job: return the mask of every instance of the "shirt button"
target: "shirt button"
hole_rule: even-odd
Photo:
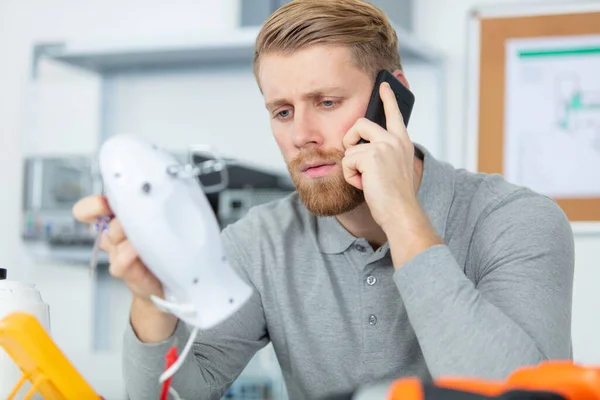
[[[377,281],[377,278],[373,276],[368,276],[366,281],[369,286],[373,286]]]
[[[365,252],[366,250],[365,246],[364,246],[360,244],[356,244],[355,246],[356,250],[358,250],[360,252]]]
[[[369,324],[373,326],[374,325],[377,323],[377,317],[375,315],[371,314],[369,317]]]

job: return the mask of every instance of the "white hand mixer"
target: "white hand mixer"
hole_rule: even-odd
[[[227,168],[225,162],[218,157],[198,165],[184,165],[168,152],[152,144],[135,137],[126,135],[116,135],[106,140],[100,150],[99,167],[102,178],[105,196],[114,215],[119,220],[128,239],[136,250],[141,260],[163,285],[165,298],[151,297],[157,307],[176,316],[194,328],[178,362],[160,376],[161,383],[170,378],[181,365],[199,330],[213,327],[236,313],[250,297],[252,290],[229,265],[220,240],[220,227],[205,193],[212,191],[214,187],[202,187],[198,176],[207,173],[220,172],[223,178],[219,188],[227,183]],[[92,264],[94,269],[97,258],[94,254]]]

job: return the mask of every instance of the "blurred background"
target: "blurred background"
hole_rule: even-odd
[[[168,2],[153,0],[0,0],[0,267],[8,269],[9,278],[34,283],[50,307],[52,337],[77,368],[105,399],[126,399],[121,371],[121,339],[127,319],[130,297],[122,282],[109,278],[104,264],[92,280],[88,267],[94,232],[71,219],[71,205],[82,196],[100,191],[100,182],[94,170],[94,158],[102,140],[113,134],[128,133],[146,138],[186,159],[189,145],[212,144],[235,165],[229,187],[210,197],[215,212],[223,226],[244,215],[249,207],[285,195],[291,190],[285,166],[270,131],[268,117],[251,70],[254,36],[267,15],[287,0],[176,0]],[[372,2],[383,9],[397,28],[405,72],[417,100],[409,128],[410,137],[453,166],[475,169],[473,136],[469,133],[477,113],[476,105],[469,96],[478,83],[477,68],[471,70],[468,26],[473,8],[493,6],[517,12],[520,6],[505,0],[381,0]],[[575,224],[576,268],[573,316],[574,358],[585,363],[600,363],[600,321],[596,311],[600,305],[600,235],[593,220],[588,224]],[[283,383],[270,345],[253,359],[230,392],[229,398],[285,398]],[[567,9],[577,2],[565,1],[551,2]],[[597,194],[600,190],[600,180],[590,182]],[[600,8],[599,0],[585,3]]]

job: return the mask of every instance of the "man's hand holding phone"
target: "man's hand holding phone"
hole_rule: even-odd
[[[346,181],[357,188],[363,190],[367,203],[376,222],[383,228],[395,223],[389,219],[395,219],[392,212],[414,208],[417,202],[414,172],[414,146],[409,137],[393,91],[387,82],[383,82],[379,88],[379,94],[383,102],[385,115],[387,123],[387,130],[376,123],[366,118],[361,118],[352,126],[343,139],[343,145],[346,150],[342,165]],[[358,143],[361,138],[369,142],[362,144]]]
[[[418,184],[415,174],[414,146],[410,139],[394,92],[386,81],[379,85],[379,94],[383,102],[387,129],[366,118],[361,118],[352,126],[343,139],[343,145],[346,150],[342,165],[344,176],[347,182],[359,189],[363,190],[366,202],[376,223],[383,229],[390,243],[396,269],[424,249],[441,242],[433,230],[426,215],[420,206],[417,196]],[[402,243],[402,248],[398,249],[395,243]],[[361,138],[369,143],[358,143]]]

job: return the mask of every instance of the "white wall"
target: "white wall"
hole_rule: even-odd
[[[56,113],[44,113],[40,130],[24,133],[25,107],[31,44],[36,41],[67,40],[119,37],[176,35],[208,29],[234,27],[237,22],[237,0],[204,1],[182,0],[172,2],[132,0],[125,1],[69,0],[2,0],[0,4],[0,169],[1,194],[0,199],[0,265],[9,267],[12,278],[34,281],[51,307],[53,335],[57,343],[103,396],[109,399],[123,399],[120,363],[120,337],[127,313],[128,293],[118,281],[111,288],[111,350],[105,353],[91,352],[92,287],[86,266],[44,265],[31,261],[18,238],[21,182],[20,170],[21,150],[31,153],[59,152],[64,153],[92,152],[97,144],[97,106],[94,94],[99,87],[95,78],[83,75],[65,77],[59,70],[44,69],[47,84],[42,89],[60,93],[64,105],[56,108]],[[465,33],[466,14],[470,7],[484,1],[466,0],[415,0],[416,33],[426,41],[440,48],[448,57],[445,105],[448,109],[445,139],[446,150],[439,147],[434,136],[437,111],[427,112],[436,105],[435,88],[426,71],[407,66],[408,78],[421,102],[413,117],[410,131],[415,139],[423,142],[437,154],[459,166],[464,166],[464,118],[467,111],[465,100]],[[596,238],[577,238],[577,268],[574,319],[574,335],[576,356],[579,360],[600,363],[600,345],[595,338],[600,337],[600,322],[594,321],[594,311],[600,303],[594,283],[600,281],[596,267],[600,240]],[[144,125],[145,113],[162,109],[165,100],[148,98],[149,90],[182,91],[180,78],[159,81],[139,79],[120,82],[117,99],[131,112],[120,116],[116,124],[123,129],[147,128],[149,135],[168,145],[153,126]],[[265,143],[260,147],[268,156],[255,157],[257,161],[282,166],[274,143],[268,140],[267,125],[255,132]],[[217,133],[236,135],[246,148],[252,148],[244,129],[233,129],[231,133],[224,129]],[[192,110],[167,109],[169,115],[184,115],[186,121],[198,121]],[[191,130],[182,136],[174,135],[175,147],[184,146],[193,135]],[[244,99],[258,98],[246,79]],[[591,345],[588,353],[582,353],[582,343]],[[58,122],[64,130],[49,129]],[[243,112],[261,112],[259,106]],[[208,120],[212,127],[219,127],[217,122]],[[99,367],[101,372],[92,372],[92,367]],[[185,97],[191,93],[188,86]]]

